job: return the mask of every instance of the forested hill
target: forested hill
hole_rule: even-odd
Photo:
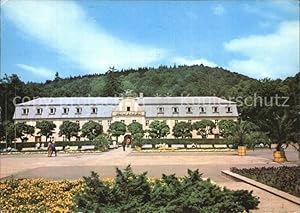
[[[234,86],[240,83],[241,81],[250,80],[250,78],[239,74],[230,72],[220,68],[212,68],[201,65],[197,65],[193,66],[188,66],[170,67],[162,66],[156,69],[150,68],[145,68],[117,71],[110,70],[104,75],[88,75],[80,77],[61,79],[58,77],[52,81],[48,81],[44,84],[40,85],[40,96],[113,96],[130,89],[132,92],[137,94],[142,93],[146,96],[163,95],[180,96],[181,94],[198,96],[205,95],[209,95],[226,96],[228,91]]]
[[[253,79],[243,75],[225,70],[221,68],[212,68],[201,65],[185,66],[171,67],[161,66],[157,69],[151,68],[143,68],[117,71],[113,68],[109,69],[106,74],[99,74],[71,77],[63,79],[59,77],[59,72],[55,75],[53,80],[49,80],[44,83],[25,83],[16,75],[6,76],[0,80],[0,95],[1,121],[12,119],[14,111],[14,103],[19,103],[24,100],[27,101],[36,97],[64,97],[111,96],[120,95],[126,91],[130,90],[132,94],[137,94],[142,93],[146,96],[178,96],[182,95],[189,96],[216,96],[228,98],[229,97],[244,97],[253,96],[254,93],[261,96],[270,98],[275,95],[290,97],[288,102],[292,106],[298,106],[300,90],[299,82],[300,74],[297,74],[284,80],[273,80],[267,79],[259,80]],[[261,109],[257,107],[243,107],[238,110],[246,117],[256,117]],[[23,96],[27,98],[22,100]]]

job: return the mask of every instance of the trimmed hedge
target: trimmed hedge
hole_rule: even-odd
[[[293,166],[291,167],[287,166],[284,166],[280,167],[265,167],[245,168],[239,169],[235,167],[229,169],[233,172],[249,178],[262,183],[286,192],[300,198],[300,180],[299,176],[300,172],[300,166]]]
[[[214,144],[226,144],[229,142],[225,139],[142,139],[142,143],[145,144],[150,144],[154,145],[159,144],[164,144],[164,143],[169,145],[174,144]]]
[[[173,144],[182,144],[186,145],[191,144],[213,144],[211,145],[220,144],[228,144],[228,141],[225,139],[142,139],[139,144],[142,145],[147,144],[151,144],[153,147],[157,144],[166,144],[170,146]],[[69,146],[79,146],[79,149],[81,146],[88,145],[93,145],[93,141],[55,141],[56,146],[64,146],[62,147]],[[22,143],[16,143],[17,150],[21,150],[22,148],[26,148],[35,147],[36,143],[39,143],[37,142],[26,142]],[[6,144],[1,142],[0,147],[2,149],[6,148]],[[47,147],[48,143],[49,142],[39,142],[40,144],[44,143],[44,146]],[[14,149],[15,145],[13,142],[11,145],[12,149],[13,147]],[[133,141],[133,147],[135,143]]]
[[[152,139],[142,139],[142,143],[145,144],[151,144],[153,145],[158,144],[162,144],[164,143],[169,145],[174,144],[226,144],[229,142],[225,139],[163,139],[154,138]]]
[[[214,146],[216,144],[228,144],[228,141],[225,139],[143,139],[137,143],[133,142],[133,146],[135,146],[135,144],[139,144],[136,146],[141,146],[145,144],[151,144],[154,149],[156,144],[167,144],[170,148],[173,143],[173,145],[180,144],[184,144],[186,149],[188,144],[193,144],[197,145],[202,144],[210,144]]]
[[[69,146],[79,146],[77,147],[81,148],[81,146],[90,145],[94,145],[94,143],[90,141],[55,141],[55,145],[58,146],[64,146],[62,147]],[[44,147],[46,147],[48,146],[48,142],[25,142],[23,143],[16,143],[16,147],[19,151],[23,148],[31,148],[35,147],[37,143],[44,144]],[[6,144],[1,142],[0,147],[2,149],[6,148]],[[13,144],[9,145],[13,148],[15,148],[15,143],[11,143]]]

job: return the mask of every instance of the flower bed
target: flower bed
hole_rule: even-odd
[[[4,212],[107,212],[176,212],[180,213],[189,212],[241,212],[256,208],[259,202],[257,197],[253,197],[252,192],[241,190],[234,191],[221,188],[211,183],[210,180],[203,180],[198,171],[189,171],[187,176],[179,178],[174,175],[164,175],[159,179],[148,178],[145,173],[139,175],[135,175],[129,166],[123,171],[117,169],[117,174],[114,180],[110,178],[101,180],[97,174],[93,172],[90,176],[78,181],[52,181],[44,179],[36,179],[8,180],[0,183],[0,209]]]
[[[232,173],[233,172],[252,179],[262,183],[278,189],[286,192],[295,196],[300,197],[300,180],[299,176],[300,172],[300,166],[296,166],[292,167],[282,166],[284,167],[266,167],[256,168],[258,167],[246,169],[231,168]]]
[[[0,183],[0,210],[4,212],[66,212],[70,212],[73,205],[73,197],[76,192],[83,190],[82,186],[83,181],[52,181],[44,179],[12,179]]]
[[[169,145],[176,144],[186,144],[184,145],[191,144],[196,144],[194,145],[201,144],[226,144],[229,142],[225,139],[143,139],[139,142],[143,145],[144,144],[150,144],[154,145],[161,144],[165,144]]]

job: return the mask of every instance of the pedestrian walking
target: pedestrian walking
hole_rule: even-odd
[[[122,143],[123,151],[125,151],[126,143],[126,141],[124,139]]]
[[[49,142],[48,143],[47,149],[48,157],[51,157],[52,151],[52,145],[51,141]]]
[[[51,152],[51,157],[53,153],[54,152],[56,158],[57,154],[57,151],[55,146],[55,142],[54,140],[51,144],[51,149],[52,147]]]

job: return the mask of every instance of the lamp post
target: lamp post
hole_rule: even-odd
[[[5,122],[6,120],[5,124],[7,125],[7,94],[5,96]],[[5,130],[5,136],[6,146],[6,150],[8,147],[8,143],[7,138],[8,134],[7,131],[7,127],[6,125]]]

